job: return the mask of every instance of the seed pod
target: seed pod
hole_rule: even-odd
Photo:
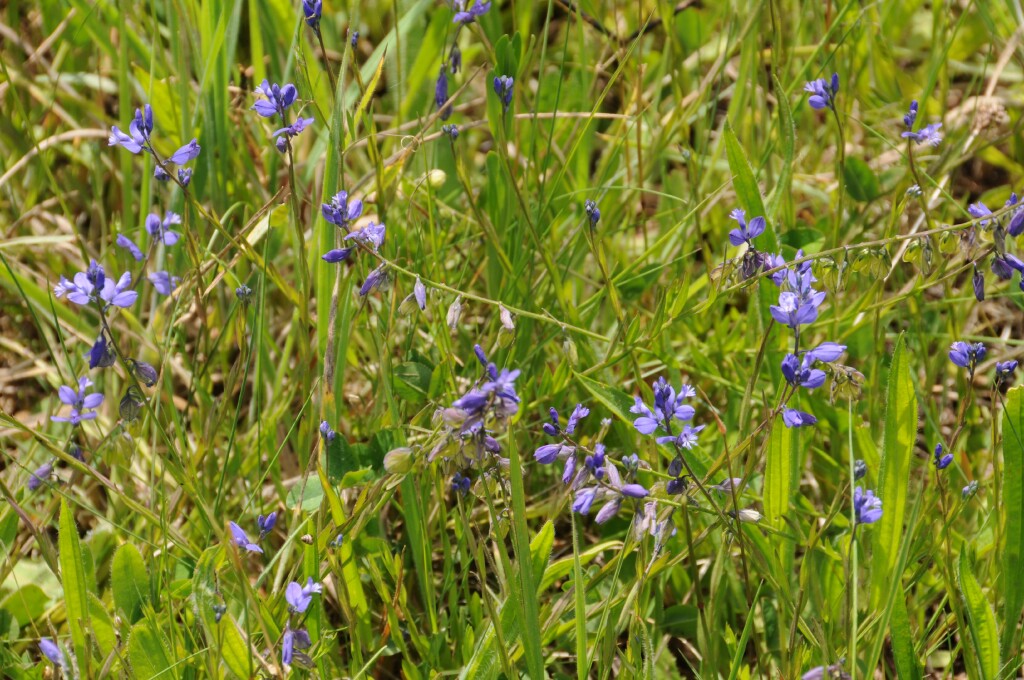
[[[133,385],[128,387],[125,394],[120,401],[119,406],[119,414],[122,420],[126,423],[134,422],[138,417],[145,400],[141,392],[136,386]]]

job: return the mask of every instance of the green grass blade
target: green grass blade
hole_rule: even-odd
[[[964,644],[970,644],[973,649],[973,655],[977,660],[981,677],[985,680],[993,680],[999,676],[1000,660],[995,616],[972,570],[967,548],[965,545],[961,551],[957,570],[960,592],[967,609],[969,629],[969,643],[967,639]]]
[[[1018,625],[1024,605],[1024,580],[1019,577],[1019,570],[1024,561],[1024,386],[1017,386],[1007,392],[1003,416],[1003,427],[1002,506],[1005,540],[1002,552],[1002,568],[999,581],[1001,596],[1004,602],[1003,615],[1004,623],[1000,645],[1001,656],[1006,659],[1018,656],[1021,644],[1021,633]]]

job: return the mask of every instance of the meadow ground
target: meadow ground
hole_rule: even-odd
[[[5,677],[704,678],[1020,677],[1024,586],[1024,390],[1015,387],[1022,348],[1021,210],[1024,11],[1020,2],[728,0],[492,0],[395,0],[391,2],[7,0],[0,14],[0,674]]]

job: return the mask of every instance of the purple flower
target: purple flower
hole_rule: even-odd
[[[322,14],[322,0],[302,0],[304,19],[308,26],[312,28],[317,33],[319,33]]]
[[[995,369],[996,369],[997,381],[1001,382],[1011,376],[1018,366],[1018,362],[1015,360],[1011,360],[1004,362],[997,362]]]
[[[515,381],[521,373],[519,369],[510,370],[506,368],[501,369],[500,374],[496,374],[496,370],[492,364],[489,365],[492,380],[484,383],[481,387],[482,390],[489,392],[494,392],[499,399],[507,400],[515,403],[519,403],[519,398],[515,390]]]
[[[132,256],[137,261],[141,261],[144,259],[144,255],[140,248],[129,238],[123,234],[118,234],[115,241],[116,245],[121,248],[128,250]]]
[[[426,288],[418,276],[414,285],[414,297],[418,306],[422,311],[426,309]]]
[[[146,112],[145,116],[137,109],[133,120],[130,124],[128,133],[124,133],[116,126],[112,126],[108,141],[108,146],[120,146],[134,154],[138,154],[144,150],[149,150],[148,139],[152,129],[152,110],[150,106],[145,105]]]
[[[567,435],[573,434],[579,421],[589,415],[590,411],[589,409],[581,404],[577,404],[569,418],[564,431]]]
[[[325,253],[322,257],[323,260],[329,263],[337,263],[346,260],[352,252],[354,248],[350,247],[348,248],[332,249]]]
[[[68,422],[75,426],[79,425],[82,421],[95,419],[98,415],[95,410],[104,402],[104,395],[100,393],[86,394],[87,389],[93,384],[89,378],[82,377],[78,379],[78,390],[63,385],[58,388],[58,397],[63,404],[71,407],[71,416],[51,416],[51,420],[55,422]]]
[[[244,530],[236,523],[232,521],[229,525],[233,541],[238,547],[250,552],[259,553],[263,553],[263,549],[251,541]]]
[[[989,221],[987,217],[992,216],[992,211],[980,200],[975,204],[970,204],[968,207],[968,212],[975,220],[980,220],[979,225],[983,227],[987,225]]]
[[[27,483],[27,488],[31,491],[35,491],[49,479],[53,471],[53,462],[47,462],[32,472]]]
[[[623,485],[619,490],[622,495],[627,497],[639,499],[648,496],[650,492],[640,484],[632,483]]]
[[[283,127],[277,130],[272,134],[272,138],[276,139],[276,147],[283,153],[287,148],[288,140],[298,135],[305,129],[314,122],[314,118],[302,118],[300,115],[292,125]]]
[[[312,595],[318,593],[322,593],[322,587],[319,583],[314,583],[312,577],[309,577],[306,585],[302,586],[296,582],[290,582],[286,588],[285,597],[290,609],[293,613],[304,613],[308,608],[312,600]]]
[[[503,106],[503,112],[507,112],[513,98],[514,88],[514,78],[506,75],[499,76],[501,77],[496,76],[493,81],[493,88]]]
[[[265,79],[260,86],[256,88],[255,93],[261,95],[266,98],[258,101],[250,108],[262,117],[269,118],[279,115],[284,118],[285,110],[293,104],[297,97],[297,88],[292,84],[287,84],[280,86]]]
[[[371,271],[363,283],[359,291],[359,296],[365,296],[383,284],[387,279],[386,269],[383,265]]]
[[[353,240],[359,243],[370,246],[374,252],[378,252],[380,248],[383,244],[386,233],[386,229],[384,224],[378,224],[372,221],[368,225],[360,229],[354,230],[345,236],[343,240]]]
[[[969,343],[962,341],[958,341],[951,344],[948,355],[951,361],[956,365],[968,369],[972,376],[975,367],[979,361],[983,359],[986,353],[986,349],[983,343]]]
[[[617,496],[608,501],[595,516],[595,522],[602,524],[610,520],[616,516],[621,507],[622,499]]]
[[[64,668],[65,664],[64,654],[60,647],[49,637],[40,638],[39,645],[40,652],[51,662],[57,666]]]
[[[749,224],[745,221],[745,212],[741,209],[734,209],[729,216],[739,224],[738,228],[734,229],[729,232],[729,241],[734,246],[738,246],[744,243],[751,244],[752,240],[763,233],[766,227],[765,217],[759,216],[751,220]]]
[[[97,297],[110,305],[126,308],[134,304],[138,296],[137,292],[128,290],[131,283],[131,275],[126,271],[116,283],[112,279],[106,278],[102,267],[93,260],[87,271],[77,273],[72,282],[62,276],[60,281],[54,288],[54,293],[56,297],[60,298],[66,295],[69,300],[80,305],[85,305],[96,301]]]
[[[165,161],[168,163],[178,165],[183,165],[196,159],[200,154],[201,148],[197,141],[194,137],[190,142],[180,148]]]
[[[292,630],[289,624],[286,624],[286,628],[283,636],[282,645],[282,663],[287,666],[292,663],[295,653],[294,649],[308,649],[311,645],[311,640],[305,629]]]
[[[817,319],[819,312],[818,308],[824,298],[824,292],[815,292],[807,297],[802,297],[796,293],[788,291],[780,293],[778,305],[770,305],[770,311],[773,318],[779,323],[789,327],[795,331],[802,325],[810,324]]]
[[[180,282],[180,277],[171,275],[165,271],[157,271],[149,274],[148,278],[158,293],[166,296],[170,295]]]
[[[435,105],[441,111],[440,116],[441,120],[446,120],[452,115],[452,106],[444,106],[449,98],[448,89],[448,76],[447,74],[448,68],[446,64],[442,63],[435,86]]]
[[[453,124],[446,124],[441,126],[442,133],[449,137],[452,142],[458,139],[459,133],[459,129],[457,125]]]
[[[593,228],[598,222],[601,216],[601,212],[594,200],[587,199],[584,204],[584,208],[591,226]]]
[[[901,137],[913,140],[919,144],[927,143],[933,147],[938,147],[944,136],[938,131],[942,127],[942,123],[933,123],[926,126],[917,132],[905,131],[901,133]]]
[[[681,385],[678,393],[667,382],[662,376],[652,384],[654,395],[654,410],[647,407],[639,397],[635,397],[635,404],[629,411],[640,416],[634,422],[634,427],[642,434],[652,434],[659,426],[668,430],[672,420],[688,421],[693,418],[695,411],[693,407],[682,402],[687,398],[697,395],[691,386],[685,384]]]
[[[787,381],[795,387],[804,387],[808,389],[814,389],[823,385],[826,377],[825,372],[819,369],[811,368],[814,359],[812,354],[809,352],[805,354],[802,362],[795,354],[789,354],[782,360],[781,367],[782,372]]]
[[[846,346],[832,342],[824,342],[806,353],[805,360],[812,361],[819,361],[826,363],[836,361],[846,350]]]
[[[166,172],[162,166],[158,165],[154,166],[154,171],[153,175],[155,180],[162,182],[166,182],[171,179],[171,175]]]
[[[150,364],[146,362],[130,359],[129,363],[134,373],[139,380],[148,387],[152,387],[157,381],[159,376],[157,370]]]
[[[451,483],[452,492],[463,496],[467,494],[471,485],[471,478],[464,476],[460,473],[456,473],[453,477]]]
[[[805,84],[804,90],[811,93],[808,102],[812,108],[818,110],[829,108],[834,110],[835,106],[835,98],[838,92],[839,86],[839,78],[837,73],[833,73],[830,83],[824,79],[818,79]]]
[[[183,187],[188,187],[191,181],[192,176],[193,172],[191,168],[179,168],[177,172],[179,181]]]
[[[534,456],[537,461],[542,464],[550,464],[557,460],[559,454],[563,448],[563,444],[549,444],[540,446],[535,452]]]
[[[844,661],[841,660],[830,666],[820,666],[813,668],[806,672],[801,676],[801,680],[850,680],[851,676],[843,670]]]
[[[814,425],[817,421],[816,417],[808,413],[796,409],[788,408],[783,411],[783,421],[786,427],[793,428]]]
[[[325,440],[329,443],[334,440],[336,436],[336,432],[334,431],[326,420],[325,420],[320,423],[319,429],[321,436]]]
[[[464,25],[474,22],[476,18],[485,14],[490,10],[492,4],[490,1],[486,2],[477,1],[469,10],[465,10],[465,0],[454,0],[454,7],[456,11],[452,22]]]
[[[260,541],[273,530],[277,520],[277,512],[270,512],[267,516],[259,515],[257,521],[257,525],[260,532]]]
[[[882,501],[874,495],[873,491],[869,490],[865,492],[859,486],[855,488],[854,497],[854,506],[857,524],[868,524],[877,522],[882,516]]]
[[[985,282],[983,274],[975,264],[973,268],[972,285],[974,294],[978,302],[985,300],[985,290],[984,286]],[[992,266],[995,266],[994,261]]]
[[[967,485],[963,487],[962,492],[962,500],[967,500],[977,492],[979,487],[979,483],[977,480],[973,480]]]
[[[157,213],[152,213],[147,216],[145,224],[145,228],[152,238],[159,240],[167,246],[172,246],[176,244],[180,238],[180,234],[170,229],[171,226],[181,224],[182,221],[180,216],[174,212],[168,211],[162,221]]]
[[[88,354],[90,369],[101,368],[112,366],[116,359],[116,354],[113,348],[106,338],[102,331],[96,341],[92,346]]]
[[[350,202],[346,191],[340,191],[331,199],[330,203],[322,204],[322,212],[324,219],[328,222],[340,227],[347,229],[350,222],[354,221],[362,214],[363,204],[361,200],[355,199]]]
[[[1000,280],[1008,280],[1012,279],[1014,271],[1024,274],[1024,262],[1013,255],[1008,253],[1002,253],[994,257],[991,266],[992,271]]]
[[[678,435],[672,436],[663,436],[656,439],[657,443],[662,444],[673,444],[678,447],[690,449],[697,444],[699,432],[703,430],[706,425],[701,425],[694,427],[688,424],[683,426]]]
[[[597,494],[597,487],[586,487],[576,492],[572,506],[573,512],[584,515],[588,514]]]
[[[933,457],[933,462],[937,470],[943,470],[949,466],[952,462],[954,457],[952,453],[947,453],[943,456],[944,450],[943,445],[940,443],[935,446]]]
[[[908,130],[912,129],[917,117],[918,109],[918,102],[914,99],[910,105],[908,113],[904,115],[903,119],[905,126]]]

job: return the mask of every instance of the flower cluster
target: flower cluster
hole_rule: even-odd
[[[154,130],[154,115],[150,105],[146,104],[143,109],[136,109],[134,117],[126,134],[116,126],[112,126],[108,141],[108,146],[119,146],[136,155],[144,151],[152,155],[156,164],[153,176],[160,181],[168,181],[171,177],[167,170],[168,165],[183,166],[197,158],[202,150],[195,137],[163,160],[159,157],[153,147],[151,136]],[[179,183],[183,186],[188,186],[192,173],[191,169],[180,167],[177,172]]]
[[[1015,238],[1024,233],[1024,204],[1014,192],[1004,204],[1004,213],[997,218],[989,207],[982,201],[968,205],[968,214],[977,221],[977,227],[992,232],[993,248],[994,254],[990,268],[992,272],[998,279],[1006,281],[1012,280],[1015,272],[1022,274],[1019,284],[1022,291],[1024,291],[1024,261],[1007,251],[1006,244],[1006,236]],[[985,296],[984,275],[978,267],[976,261],[972,283],[976,297],[980,302]],[[1003,218],[1009,217],[1006,227],[1003,226]]]
[[[507,113],[512,101],[514,93],[514,80],[513,76],[504,75],[500,76],[496,76],[493,81],[493,88],[499,99],[503,108],[503,113]]]
[[[839,78],[837,73],[833,73],[830,82],[823,79],[819,79],[806,83],[804,89],[807,92],[811,93],[808,102],[813,109],[820,110],[827,108],[834,111],[835,107],[835,98],[838,93],[839,87]]]
[[[860,486],[856,486],[854,493],[853,505],[857,524],[869,524],[874,523],[881,519],[883,513],[882,508],[882,500],[874,495],[873,491],[869,490],[865,492]]]
[[[912,131],[918,112],[918,103],[915,99],[911,104],[908,112],[903,118],[904,123],[906,130],[901,133],[901,137],[915,142],[919,144],[928,144],[933,147],[938,147],[943,138],[939,131],[943,123],[933,123],[927,125],[916,132]]]
[[[297,136],[313,122],[313,118],[297,117],[294,123],[288,124],[287,111],[295,102],[298,96],[297,89],[293,84],[286,84],[282,86],[265,79],[255,90],[255,94],[263,96],[250,108],[263,118],[272,118],[279,117],[283,126],[272,133],[271,138],[275,140],[275,146],[279,152],[286,153],[290,147],[290,140]],[[312,8],[317,24],[314,30],[318,30],[320,5],[319,1]],[[309,14],[306,21],[309,23]]]

